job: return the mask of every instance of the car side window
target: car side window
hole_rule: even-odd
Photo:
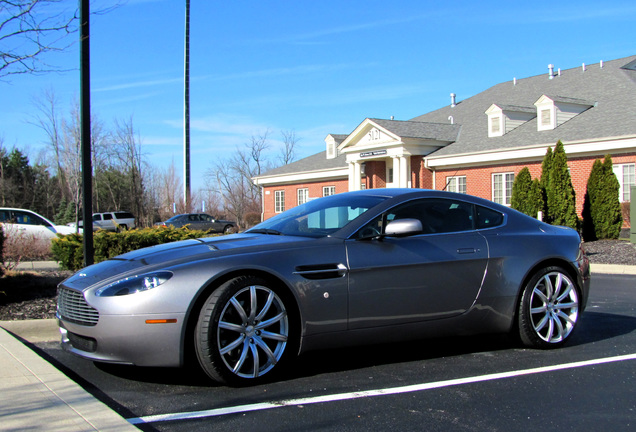
[[[43,219],[36,215],[24,212],[19,211],[15,211],[14,214],[15,219],[19,224],[34,225],[38,225],[49,226],[49,224]]]
[[[386,213],[386,223],[396,220],[405,219],[415,219],[420,221],[422,225],[422,234],[429,234],[459,232],[475,229],[473,211],[473,204],[457,200],[441,198],[426,198],[412,201],[398,206]],[[368,224],[357,233],[356,238],[365,238],[382,233],[382,217],[378,217]]]
[[[424,234],[458,232],[470,230],[474,229],[473,216],[473,205],[469,203],[452,199],[434,198],[413,201],[405,204],[397,208],[387,215],[387,221],[398,219],[413,218],[421,221]]]
[[[476,206],[477,220],[477,229],[483,229],[490,228],[502,225],[504,220],[503,214],[497,211],[484,207],[480,206]]]
[[[10,223],[12,222],[11,217],[11,212],[8,210],[0,210],[0,222],[6,222]]]
[[[108,213],[104,213],[106,214],[103,214],[103,219],[106,220],[111,220],[113,219],[112,214]]]

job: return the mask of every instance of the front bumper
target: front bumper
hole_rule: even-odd
[[[97,324],[93,326],[78,325],[58,317],[61,335],[61,342],[63,349],[74,354],[94,361],[142,366],[163,367],[176,367],[182,365],[184,314],[176,314],[164,315],[151,314],[147,315],[101,315]],[[148,323],[149,319],[153,322],[164,320],[171,321],[166,323]]]

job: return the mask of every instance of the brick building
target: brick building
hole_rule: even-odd
[[[534,179],[540,176],[542,162],[548,147],[554,147],[558,140],[563,142],[576,195],[577,213],[581,214],[587,181],[594,160],[611,154],[620,187],[620,201],[630,201],[630,186],[635,184],[636,146],[636,56],[561,71],[550,65],[547,74],[500,83],[472,97],[458,102],[453,93],[448,106],[406,121],[367,118],[349,135],[330,134],[325,138],[326,151],[267,172],[253,180],[262,187],[264,219],[314,198],[353,190],[390,187],[443,189],[480,196],[509,206],[514,178],[523,167],[528,167]]]

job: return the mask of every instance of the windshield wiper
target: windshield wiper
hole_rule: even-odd
[[[271,235],[285,235],[279,231],[271,229],[252,229],[254,230],[249,230],[248,233],[264,234]]]

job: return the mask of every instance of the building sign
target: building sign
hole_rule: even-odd
[[[385,155],[387,154],[387,150],[376,150],[378,151],[363,152],[358,155],[362,158],[376,156]]]

